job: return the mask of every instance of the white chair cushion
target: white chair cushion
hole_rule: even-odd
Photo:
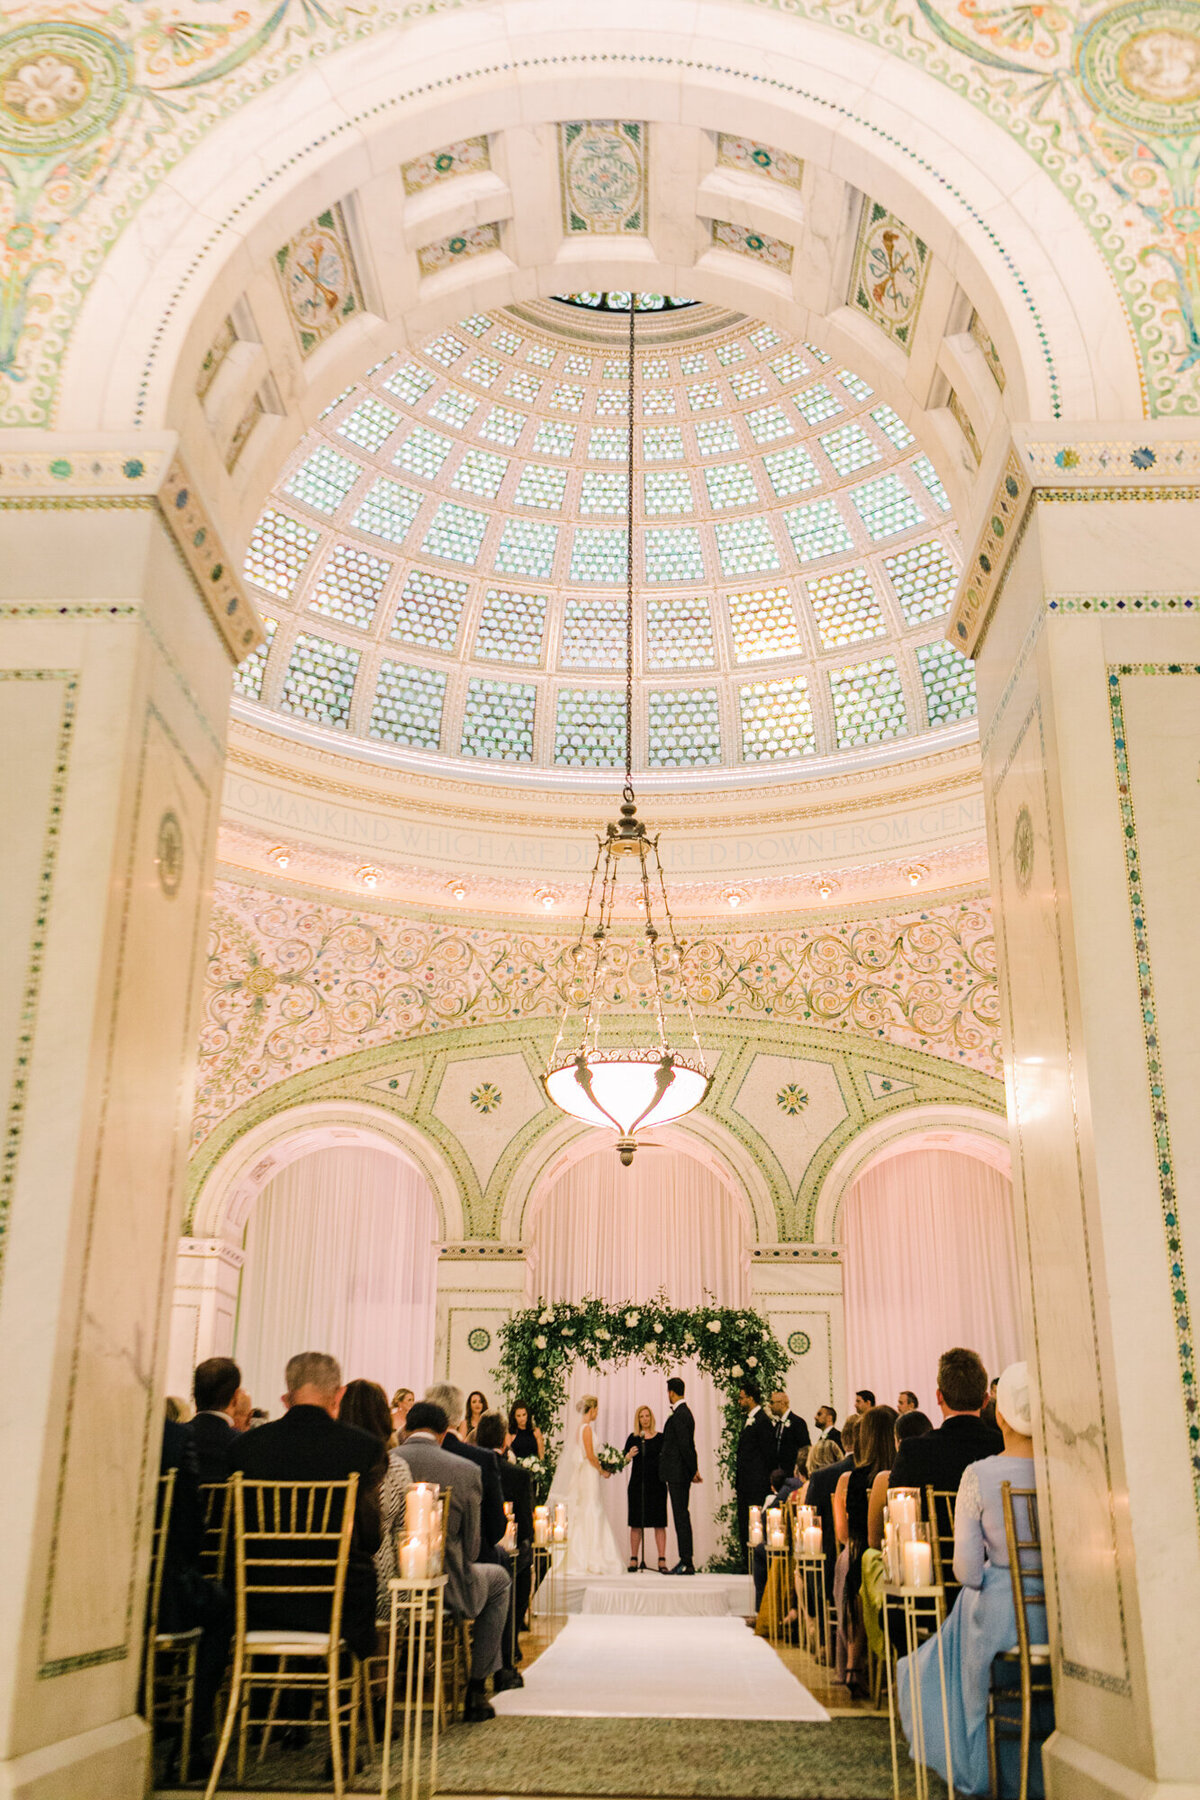
[[[328,1655],[330,1651],[330,1633],[295,1631],[285,1632],[267,1629],[248,1631],[245,1639],[247,1649],[265,1653],[284,1655]]]
[[[169,1632],[160,1632],[156,1634],[155,1641],[156,1647],[185,1646],[190,1643],[198,1641],[202,1635],[201,1627],[194,1627],[184,1630]]]

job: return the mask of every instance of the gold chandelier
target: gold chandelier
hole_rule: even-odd
[[[634,627],[634,435],[636,294],[629,296],[625,717],[625,777],[619,821],[609,824],[598,848],[578,937],[570,953],[572,968],[566,1005],[543,1082],[548,1098],[566,1114],[588,1124],[616,1130],[619,1159],[627,1167],[632,1161],[640,1131],[684,1117],[702,1103],[712,1085],[684,979],[682,954],[671,915],[656,836],[651,838],[637,815],[632,775]],[[638,1047],[610,1049],[599,1042],[612,974],[613,922],[619,875],[627,867],[638,886],[641,958],[631,953],[630,962],[641,961],[651,972],[655,1027],[654,1042]],[[663,982],[667,974],[681,992],[689,1020],[693,1047],[684,1052],[673,1045],[667,1032]],[[653,890],[660,896],[663,929],[655,924]],[[579,1013],[579,1026],[564,1049],[572,1013]]]

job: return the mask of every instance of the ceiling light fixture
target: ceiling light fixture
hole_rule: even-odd
[[[360,867],[356,872],[356,877],[364,887],[372,890],[377,886],[380,879],[380,871],[372,865],[367,864]]]
[[[685,982],[681,947],[675,934],[657,842],[638,818],[632,776],[634,622],[635,360],[638,295],[629,295],[626,534],[625,777],[619,821],[610,824],[598,847],[578,936],[568,955],[572,965],[565,1009],[542,1083],[551,1102],[580,1122],[616,1130],[618,1155],[625,1167],[632,1163],[640,1131],[684,1117],[702,1103],[712,1085]],[[629,990],[637,964],[649,972],[656,1030],[654,1043],[640,1047],[611,1048],[600,1043],[604,1013]],[[613,937],[613,921],[620,870],[631,868],[641,919],[640,931],[631,939]],[[664,975],[687,1011],[694,1048],[683,1051],[673,1045],[667,1033]],[[662,928],[655,924],[653,888],[661,895]],[[573,1012],[579,1015],[569,1051],[563,1049]]]
[[[281,869],[286,869],[291,861],[290,852],[286,846],[276,844],[267,851],[268,859],[272,861]]]
[[[462,901],[466,897],[467,889],[461,879],[453,878],[447,884],[447,889],[455,901]]]

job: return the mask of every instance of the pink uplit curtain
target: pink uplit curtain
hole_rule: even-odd
[[[741,1207],[715,1171],[675,1150],[640,1149],[630,1170],[621,1167],[614,1150],[607,1146],[565,1170],[537,1207],[529,1227],[529,1298],[581,1300],[591,1294],[614,1304],[651,1300],[662,1288],[673,1306],[746,1305],[749,1299],[747,1228]],[[577,1364],[570,1385],[568,1420],[574,1419],[573,1402],[585,1392],[595,1392],[600,1402],[599,1439],[622,1447],[639,1405],[650,1405],[660,1429],[668,1413],[664,1372],[635,1365],[596,1372]],[[679,1367],[696,1422],[701,1484],[693,1490],[691,1510],[698,1563],[707,1560],[718,1546],[713,1511],[726,1496],[717,1486],[716,1458],[720,1437],[720,1415],[715,1388],[688,1362]],[[623,1551],[627,1550],[626,1479],[618,1476],[604,1485],[608,1513]],[[673,1532],[669,1537],[669,1558],[675,1561]]]
[[[332,1352],[340,1362],[346,1379],[365,1377],[379,1381],[390,1393],[403,1384],[420,1394],[432,1376],[438,1226],[434,1199],[424,1178],[408,1164],[383,1150],[347,1147],[316,1150],[283,1170],[258,1198],[248,1224],[235,1350],[249,1392],[277,1418],[286,1361],[304,1348]]]
[[[991,1376],[1024,1356],[1010,1182],[999,1172],[974,1157],[948,1150],[922,1149],[890,1158],[859,1177],[844,1200],[845,1298],[849,1394],[864,1386],[893,1406],[900,1388],[912,1389],[936,1426],[940,1420],[935,1401],[937,1361],[942,1350],[958,1344],[978,1350]]]

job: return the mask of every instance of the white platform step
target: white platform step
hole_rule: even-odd
[[[569,1576],[566,1585],[566,1610],[568,1614],[604,1615],[746,1617],[753,1612],[753,1589],[749,1576],[724,1575],[668,1576],[649,1571],[612,1577]]]

